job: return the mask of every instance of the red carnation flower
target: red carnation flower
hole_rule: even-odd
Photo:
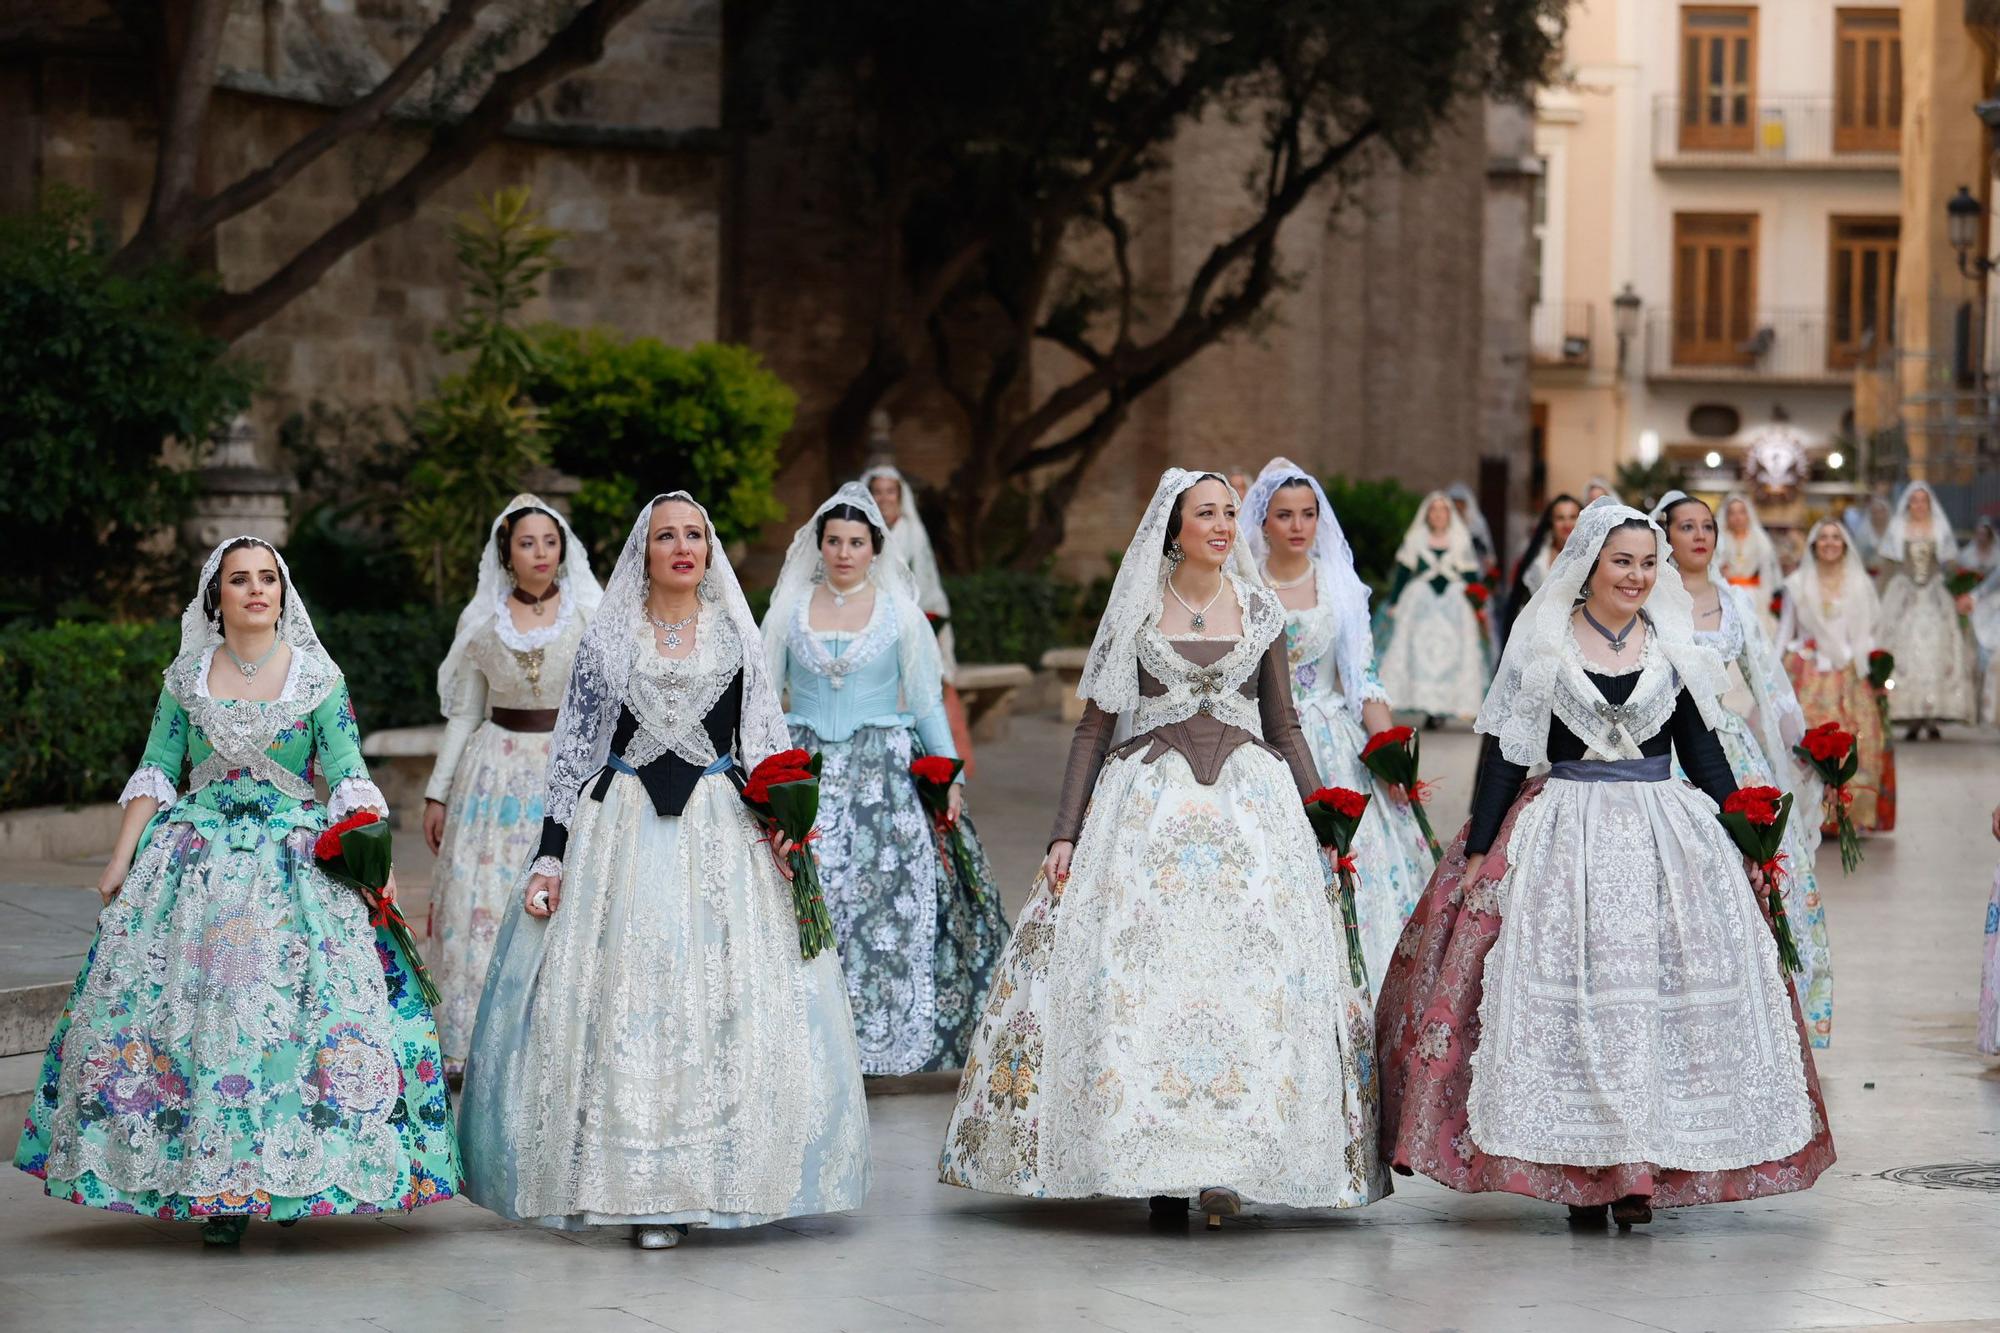
[[[1753,825],[1766,826],[1776,822],[1779,803],[1783,794],[1779,789],[1767,786],[1758,786],[1740,789],[1725,800],[1722,813],[1742,813]]]
[[[1489,589],[1485,585],[1478,583],[1471,583],[1466,586],[1466,596],[1477,606],[1483,606],[1487,601],[1490,595]]]
[[[370,811],[361,811],[331,826],[316,839],[314,850],[315,858],[319,860],[330,860],[341,855],[341,837],[348,831],[378,822],[380,817]]]
[[[1313,792],[1307,799],[1307,804],[1324,804],[1346,818],[1359,818],[1365,811],[1369,798],[1361,793],[1345,788],[1327,788],[1323,787]]]
[[[765,767],[802,770],[808,769],[813,757],[810,751],[800,748],[792,748],[777,752],[757,766],[761,769]]]
[[[761,805],[768,803],[770,787],[793,782],[813,780],[814,775],[807,768],[789,768],[766,770],[761,765],[759,771],[747,781],[743,793],[745,798],[755,804]]]
[[[1868,661],[1872,664],[1890,658],[1891,654],[1885,650],[1879,649],[1871,651],[1868,656]]]
[[[914,761],[910,766],[911,773],[919,780],[939,785],[949,785],[956,775],[957,765],[955,761],[943,756],[925,756]]]
[[[1808,731],[1800,742],[1814,760],[1821,761],[1834,761],[1843,758],[1854,744],[1855,736],[1842,730],[1836,722],[1827,722]]]
[[[1405,743],[1415,736],[1413,728],[1406,726],[1394,726],[1372,736],[1368,739],[1361,756],[1364,759],[1377,750],[1387,746]]]

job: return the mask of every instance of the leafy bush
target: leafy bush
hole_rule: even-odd
[[[178,621],[112,623],[61,622],[47,628],[21,622],[0,629],[0,808],[115,799],[142,752],[164,672],[178,644]],[[315,615],[316,630],[346,675],[363,731],[437,722],[436,668],[449,646],[457,611],[418,606],[394,611]]]
[[[1349,479],[1336,475],[1321,479],[1329,501],[1354,552],[1357,573],[1378,592],[1390,583],[1394,569],[1395,553],[1423,497],[1394,479]]]
[[[82,598],[101,615],[106,589],[128,589],[148,568],[130,557],[140,538],[187,516],[197,483],[191,471],[166,465],[161,442],[172,438],[197,450],[249,401],[254,377],[247,365],[224,359],[225,344],[198,331],[191,313],[212,288],[176,265],[151,265],[129,273],[113,273],[107,247],[92,225],[90,197],[76,191],[54,191],[39,210],[0,221],[0,386],[0,522],[23,550],[39,552],[0,609],[52,617],[67,602]]]
[[[410,489],[408,478],[414,462],[414,445],[392,438],[379,408],[339,409],[316,400],[281,424],[279,439],[282,452],[299,483],[291,534],[284,544],[286,558],[315,616],[346,610],[377,610],[428,600],[433,594],[398,541],[395,527]]]
[[[686,489],[707,505],[721,542],[747,540],[786,513],[774,494],[780,442],[794,420],[797,396],[748,349],[719,343],[677,349],[649,336],[625,340],[607,331],[543,326],[533,333],[534,357],[523,386],[540,411],[555,466],[588,480],[574,507],[576,527],[597,560],[615,556],[641,501],[664,490]]]
[[[943,581],[952,607],[951,623],[958,660],[968,663],[1017,663],[1036,667],[1044,651],[1073,641],[1088,642],[1088,631],[1077,641],[1073,629],[1081,590],[1074,584],[1043,573],[988,569],[970,575],[946,576]]]

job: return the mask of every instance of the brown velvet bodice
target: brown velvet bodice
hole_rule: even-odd
[[[1284,638],[1281,634],[1267,649],[1258,671],[1242,685],[1241,693],[1257,704],[1265,739],[1204,713],[1135,736],[1111,753],[1111,743],[1117,719],[1089,702],[1073,736],[1050,841],[1075,841],[1079,835],[1098,776],[1107,760],[1144,750],[1144,762],[1155,763],[1170,751],[1183,756],[1200,784],[1213,785],[1230,755],[1243,744],[1258,745],[1286,761],[1302,799],[1320,785],[1292,703]],[[1172,647],[1196,666],[1211,666],[1237,645],[1234,638],[1172,642]],[[1165,686],[1140,667],[1139,690],[1148,697],[1166,693]]]

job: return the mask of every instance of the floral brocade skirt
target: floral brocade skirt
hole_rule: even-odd
[[[1250,1200],[1301,1206],[1359,1207],[1389,1192],[1376,1152],[1372,1020],[1366,992],[1349,982],[1348,954],[1329,875],[1284,762],[1258,745],[1243,744],[1226,760],[1214,786],[1199,785],[1181,754],[1126,753],[1103,766],[1066,884],[1038,883],[1017,925],[974,1038],[942,1150],[939,1177],[949,1184],[997,1193],[1041,1197],[1191,1195],[1208,1186],[1228,1185]]]
[[[450,792],[444,833],[434,871],[427,961],[442,996],[436,1010],[441,1047],[449,1059],[462,1059],[469,1047],[478,1005],[500,926],[518,905],[522,879],[540,839],[550,742],[549,734],[511,732],[488,721],[477,729],[465,749]]]
[[[1984,921],[1984,956],[1978,1024],[1978,1043],[1981,1053],[2000,1056],[2000,870],[1997,870]]]
[[[802,961],[790,890],[727,776],[701,777],[679,817],[658,815],[637,776],[614,776],[601,800],[581,798],[564,862],[560,903],[545,921],[516,908],[501,932],[469,1051],[461,1123],[467,1198],[503,1216],[565,1231],[626,1224],[738,1227],[859,1207],[872,1173],[865,1099],[838,960],[830,950]]]
[[[1855,776],[1848,786],[1850,797],[1849,815],[1857,831],[1892,832],[1896,821],[1896,775],[1894,746],[1878,698],[1865,677],[1850,667],[1821,672],[1810,658],[1788,653],[1784,664],[1795,689],[1809,728],[1833,721],[1855,736],[1860,762]],[[1836,831],[1831,820],[1822,820],[1823,835]]]
[[[1881,595],[1880,644],[1895,656],[1895,687],[1887,697],[1894,722],[1974,720],[1976,700],[1976,660],[1972,637],[1957,613],[1955,602],[1941,576],[1919,587],[1901,573],[1892,576]]]
[[[985,854],[969,816],[962,823],[978,884],[976,895],[954,884],[937,834],[909,772],[910,764],[923,753],[912,728],[865,725],[844,741],[822,741],[810,727],[794,726],[794,744],[823,755],[817,843],[824,894],[841,955],[864,1074],[893,1075],[959,1068],[1009,931]]]
[[[15,1162],[44,1181],[52,1198],[172,1220],[232,1215],[278,1219],[410,1209],[451,1197],[460,1188],[457,1146],[434,1023],[413,982],[411,961],[371,927],[360,895],[326,878],[312,861],[310,832],[279,840],[257,814],[229,820],[212,841],[185,822],[160,825],[99,922],[98,935],[50,1042]]]
[[[1661,842],[1660,855],[1686,866],[1734,855],[1717,824],[1712,855],[1699,850],[1711,837],[1692,824],[1699,793],[1659,794],[1690,814],[1637,810],[1630,795],[1604,789],[1658,784],[1553,784],[1537,779],[1518,798],[1474,881],[1466,882],[1465,831],[1454,840],[1404,934],[1377,1008],[1384,1160],[1463,1192],[1505,1191],[1570,1205],[1596,1205],[1639,1194],[1661,1208],[1734,1201],[1808,1188],[1835,1156],[1803,1021],[1751,892],[1736,872],[1740,902],[1683,875],[1676,910],[1653,915],[1653,934],[1609,917],[1663,890],[1635,852],[1610,842]],[[1573,901],[1562,887],[1581,863],[1562,849],[1564,824],[1600,830],[1593,856],[1614,870]],[[1619,1159],[1618,1145],[1636,1140],[1659,1144],[1661,1157],[1739,1157],[1736,1164],[1695,1166]],[[1480,1123],[1501,1139],[1572,1141],[1578,1151],[1514,1155],[1482,1146]],[[1607,919],[1581,924],[1582,938],[1556,920],[1569,900]],[[1742,1162],[1739,1155],[1787,1139],[1797,1146],[1770,1160]],[[1558,787],[1599,787],[1553,796],[1573,809],[1536,810]],[[1555,972],[1580,967],[1565,985],[1551,980]],[[1568,1021],[1537,1006],[1570,1007]],[[1717,1068],[1689,1067],[1697,1052]],[[1578,1050],[1583,1025],[1596,1036]],[[1507,931],[1509,905],[1522,919]],[[1627,1032],[1607,1045],[1595,1038]]]
[[[1422,895],[1432,868],[1432,857],[1412,809],[1396,799],[1359,758],[1368,738],[1338,693],[1301,697],[1298,708],[1301,727],[1322,783],[1365,793],[1372,798],[1357,830],[1352,851],[1356,864],[1356,909],[1371,992],[1378,991],[1406,919]]]

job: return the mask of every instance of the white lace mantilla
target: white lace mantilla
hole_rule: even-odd
[[[1199,666],[1178,652],[1154,624],[1145,628],[1138,637],[1139,662],[1144,671],[1166,688],[1163,694],[1142,696],[1134,712],[1133,729],[1135,735],[1189,719],[1200,712],[1262,738],[1261,716],[1256,702],[1242,694],[1242,686],[1254,677],[1270,644],[1284,631],[1285,614],[1274,595],[1230,577],[1242,610],[1243,632],[1232,648],[1211,666]]]
[[[621,757],[634,768],[642,768],[670,752],[696,766],[705,766],[718,757],[704,721],[727,691],[743,662],[743,648],[731,623],[719,615],[700,628],[695,650],[681,660],[659,655],[650,626],[640,632],[644,642],[627,686],[625,703],[639,725]]]
[[[1552,710],[1557,719],[1586,745],[1589,759],[1634,759],[1642,757],[1641,744],[1659,732],[1671,720],[1680,689],[1679,679],[1649,633],[1637,665],[1626,672],[1597,674],[1629,674],[1635,669],[1640,676],[1625,704],[1609,703],[1588,677],[1586,663],[1573,638],[1566,641],[1561,666],[1554,684]]]
[[[279,735],[310,716],[343,679],[337,667],[324,656],[294,647],[285,686],[275,700],[217,699],[209,692],[208,677],[217,644],[199,654],[178,658],[166,671],[166,685],[185,710],[191,723],[214,748],[214,753],[194,767],[188,786],[191,794],[239,769],[298,801],[316,799],[310,783],[270,756],[269,749]]]
[[[897,643],[898,626],[893,597],[887,590],[877,588],[869,621],[838,657],[830,653],[823,638],[811,629],[809,621],[810,596],[799,599],[787,636],[787,650],[793,659],[809,671],[828,680],[832,689],[844,689],[846,677],[862,669]]]

